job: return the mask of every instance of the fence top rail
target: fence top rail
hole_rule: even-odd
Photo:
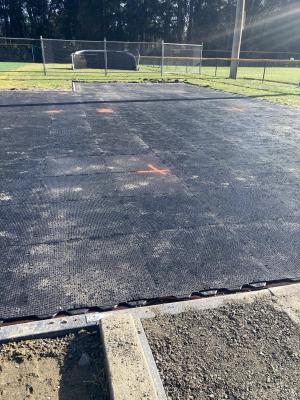
[[[297,51],[292,50],[288,51],[272,51],[264,50],[266,51],[260,50],[241,50],[240,53],[244,53],[265,54],[300,54],[300,51],[297,50]],[[227,53],[231,53],[231,50],[223,49],[205,49],[205,52],[212,52]]]
[[[75,39],[71,39],[51,38],[43,37],[41,38],[45,41],[52,41],[73,42],[77,42],[98,43],[102,43],[105,41],[103,40],[89,40]],[[150,44],[161,45],[162,41],[122,41],[110,40],[106,40],[107,43],[133,44]],[[16,40],[39,41],[42,39],[40,38],[29,38],[9,37],[0,37],[0,39],[7,40]],[[203,47],[203,42],[202,44],[180,43],[176,43],[164,42],[165,45],[186,46],[190,46]]]
[[[77,42],[96,43],[104,43],[105,41],[105,40],[98,40],[100,41],[90,40],[72,39],[62,39],[44,38],[43,36],[43,40],[46,41],[54,41],[73,42]],[[162,42],[151,42],[139,41],[141,42],[135,41],[114,41],[106,40],[106,44],[107,43],[111,43],[128,44],[153,44],[157,45],[161,43]]]
[[[40,41],[40,38],[25,38],[9,37],[0,37],[0,40],[19,40],[34,41]]]
[[[0,46],[3,47],[8,46],[6,47],[13,46],[22,46],[26,47],[28,46],[32,46],[32,44],[28,43],[21,44],[9,43],[0,43]]]
[[[152,44],[159,45],[163,42],[159,41],[122,41],[110,40],[106,40],[107,43],[111,43],[130,44]],[[88,42],[103,43],[104,41],[105,40],[94,41],[96,40],[91,40],[71,39],[59,39],[47,38],[43,37],[43,40],[51,41],[55,41],[78,42]],[[165,45],[190,46],[203,47],[203,44],[180,43],[170,43],[164,42]]]
[[[86,50],[82,50],[72,53],[72,55],[80,55],[84,54],[95,55],[90,53],[105,53],[107,51],[109,53],[124,53],[133,54],[129,51],[125,50],[113,50],[109,49],[105,50],[106,49],[101,50],[87,49]]]
[[[242,58],[223,58],[205,57],[200,58],[204,61],[224,61],[251,62],[255,63],[256,62],[260,62],[281,63],[300,63],[300,59],[296,60],[284,59],[262,59],[248,58],[250,59]],[[170,56],[164,56],[164,59],[168,59],[189,60],[199,60],[199,57],[188,57],[184,56],[180,57]],[[154,58],[160,59],[163,57],[161,56],[155,56],[149,55],[151,56],[145,55],[146,56],[141,55],[140,57],[143,58],[155,59]]]
[[[164,42],[164,45],[168,45],[181,46],[188,46],[199,47],[203,47],[203,42],[202,44],[198,44],[182,43],[170,43]]]
[[[145,41],[113,41],[107,40],[108,43],[116,43],[125,44],[123,43],[128,44],[150,44],[161,45],[161,42],[159,41],[154,42],[152,41],[147,41],[149,42]]]
[[[264,62],[279,63],[288,62],[293,63],[300,62],[300,59],[282,59],[262,58],[218,58],[219,57],[215,58],[208,57],[204,58],[201,59],[205,60],[212,60],[229,61],[233,61],[244,62],[242,61],[251,62]]]
[[[57,39],[42,37],[42,40],[45,41],[52,41],[69,42],[79,42],[96,43],[103,43],[104,41],[105,40],[100,41],[92,40],[88,40],[72,39]]]

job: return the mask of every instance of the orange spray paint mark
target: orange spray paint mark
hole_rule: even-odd
[[[99,113],[114,113],[113,109],[109,108],[99,108],[95,110]]]
[[[63,112],[63,110],[61,109],[52,109],[54,110],[50,110],[46,111],[47,113],[52,114],[58,114]]]
[[[237,112],[241,112],[245,111],[241,108],[235,107],[231,107],[233,108],[227,108],[228,111]]]
[[[149,170],[143,170],[135,171],[139,174],[151,174],[151,173],[163,175],[167,175],[170,171],[169,169],[160,169],[156,167],[151,164],[148,164]]]

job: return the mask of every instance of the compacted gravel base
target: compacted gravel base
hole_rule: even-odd
[[[82,330],[78,332],[55,338],[40,339],[21,341],[16,343],[0,344],[0,400],[6,400],[108,400],[106,381],[104,374],[103,358],[100,339],[97,331]]]
[[[143,324],[169,399],[176,400],[204,399],[257,400],[299,400],[300,386],[300,329],[285,313],[275,310],[270,302],[260,301],[252,304],[230,305],[218,309],[202,311],[190,311],[175,315],[159,315],[152,319],[144,320]]]

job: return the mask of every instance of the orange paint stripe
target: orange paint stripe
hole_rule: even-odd
[[[98,108],[95,110],[99,113],[114,113],[113,109],[109,108]]]
[[[64,112],[62,109],[54,109],[52,110],[45,111],[48,113],[51,114],[58,114]]]
[[[241,112],[245,111],[241,108],[235,107],[231,107],[233,108],[227,108],[228,111],[239,112]]]
[[[163,175],[167,175],[170,171],[169,169],[160,169],[156,167],[151,164],[148,164],[149,170],[140,170],[136,171],[137,173],[142,174],[155,173]]]

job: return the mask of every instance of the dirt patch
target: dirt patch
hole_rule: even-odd
[[[38,339],[0,345],[0,400],[7,400],[104,400],[109,399],[104,370],[104,357],[102,352],[101,343],[98,331],[79,330],[57,338]]]
[[[179,400],[193,399],[268,400],[299,400],[300,386],[300,329],[285,313],[277,311],[270,304],[259,302],[253,304],[233,305],[202,312],[196,312],[192,311],[176,315],[159,316],[153,319],[142,321],[166,390],[170,399]]]

